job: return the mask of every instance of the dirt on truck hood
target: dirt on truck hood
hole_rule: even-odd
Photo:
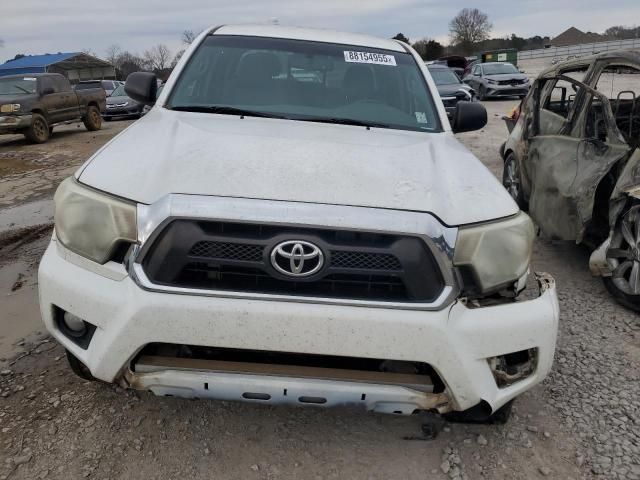
[[[449,133],[439,134],[316,123],[286,120],[170,111],[155,107],[149,114],[119,135],[80,169],[79,181],[97,189],[146,204],[154,203],[166,194],[175,193],[235,197],[374,207],[380,208],[431,212],[449,226],[489,220],[516,214],[517,207],[495,177]]]

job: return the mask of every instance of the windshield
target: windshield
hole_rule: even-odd
[[[447,68],[430,68],[429,70],[433,78],[436,85],[440,85],[459,84],[461,83],[457,75],[451,70]]]
[[[485,75],[503,74],[520,73],[512,64],[508,63],[502,63],[500,64],[487,64],[483,65],[483,71]]]
[[[35,77],[25,77],[23,78],[6,78],[4,79],[0,78],[0,95],[8,95],[31,94],[36,92],[37,85],[37,81]]]
[[[118,87],[114,89],[110,96],[116,97],[119,96],[127,96],[127,95],[124,89],[124,85],[119,85]]]
[[[207,111],[214,113],[268,116],[291,119],[424,131],[441,131],[434,105],[423,76],[412,56],[407,53],[346,45],[316,42],[254,37],[210,35],[198,49],[190,60],[172,90],[167,107],[178,110]]]

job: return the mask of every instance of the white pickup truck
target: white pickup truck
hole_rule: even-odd
[[[204,31],[183,56],[149,114],[108,143],[58,188],[55,198],[55,233],[39,268],[41,311],[47,328],[67,350],[70,364],[79,375],[165,395],[299,405],[349,405],[399,415],[429,410],[476,421],[505,420],[513,398],[540,382],[552,367],[559,308],[553,279],[544,274],[529,278],[539,289],[525,299],[517,298],[527,283],[535,228],[492,174],[454,138],[453,133],[483,128],[487,114],[480,103],[459,102],[451,126],[428,71],[412,47],[397,41],[336,32],[269,26],[224,26]],[[127,78],[126,91],[131,98],[148,105],[156,102],[157,82],[151,73],[136,73]]]

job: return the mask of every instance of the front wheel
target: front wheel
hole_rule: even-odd
[[[49,139],[50,135],[50,130],[46,119],[41,115],[36,113],[32,115],[32,119],[31,123],[29,127],[24,134],[28,141],[39,144],[45,142]]]
[[[518,161],[514,153],[510,152],[504,162],[503,173],[503,185],[510,195],[518,205],[522,211],[526,211],[528,208],[527,202],[525,201],[522,189],[522,185],[520,169]]]
[[[96,131],[101,128],[102,118],[99,111],[97,107],[93,106],[89,106],[87,110],[86,115],[83,119],[83,123],[88,131]]]
[[[603,278],[606,288],[619,303],[635,311],[640,311],[640,204],[636,204],[625,210],[618,220],[612,236],[610,245],[607,251],[607,257],[613,269],[612,276]]]
[[[484,86],[480,86],[479,89],[478,94],[478,98],[481,102],[482,101],[486,100],[486,90]]]

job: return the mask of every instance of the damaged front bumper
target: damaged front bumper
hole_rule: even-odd
[[[15,133],[25,129],[29,127],[31,123],[32,117],[31,115],[8,115],[0,114],[0,134],[6,134]]]
[[[276,404],[349,405],[376,411],[409,414],[416,410],[461,411],[485,401],[495,410],[544,379],[552,366],[558,322],[558,305],[554,280],[546,274],[538,274],[539,292],[535,298],[475,308],[460,299],[441,310],[431,311],[255,300],[160,293],[142,290],[128,275],[124,267],[113,262],[100,266],[69,252],[54,239],[43,257],[39,272],[40,303],[43,320],[50,333],[99,379],[158,394],[192,398],[206,398]],[[153,343],[158,343],[268,352],[290,352],[304,355],[383,359],[401,362],[419,362],[430,366],[441,381],[440,388],[397,377],[376,378],[373,372],[334,375],[331,371],[269,370],[242,362],[243,369],[219,363],[179,363],[177,358],[148,358],[141,356],[144,348]],[[56,309],[69,312],[96,327],[90,342],[84,349],[63,333],[55,317]],[[535,350],[531,367],[516,381],[500,384],[499,375],[505,359],[511,369],[516,363],[509,361],[510,355]]]

